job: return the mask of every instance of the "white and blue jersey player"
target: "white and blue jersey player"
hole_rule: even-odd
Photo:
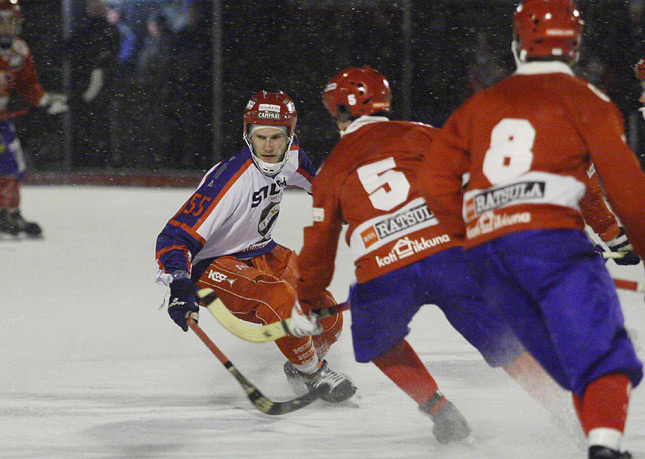
[[[237,154],[213,167],[204,177],[196,190],[181,209],[171,218],[157,239],[156,256],[159,266],[157,281],[170,286],[169,315],[181,328],[187,329],[186,318],[199,310],[195,293],[198,288],[212,288],[231,311],[242,319],[259,324],[277,322],[289,317],[296,300],[297,254],[273,240],[272,232],[278,217],[285,189],[289,186],[296,186],[310,192],[315,170],[310,160],[298,144],[295,134],[297,115],[293,101],[285,93],[260,91],[250,99],[244,113],[244,139],[247,145]],[[289,336],[275,342],[286,359],[285,370],[291,382],[312,388],[324,383],[329,390],[321,397],[329,402],[340,402],[354,395],[356,388],[347,377],[329,369],[323,357],[341,334],[343,322],[341,314],[322,321],[323,332],[314,338]],[[336,305],[334,298],[327,291],[325,307]]]

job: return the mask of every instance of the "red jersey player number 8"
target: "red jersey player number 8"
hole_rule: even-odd
[[[400,171],[393,170],[396,166],[393,156],[389,158],[366,165],[357,169],[357,173],[361,183],[368,194],[370,201],[375,209],[388,211],[403,203],[407,200],[410,188],[410,185],[404,173]],[[389,192],[386,188],[385,185],[389,186]]]
[[[485,154],[482,170],[489,182],[494,185],[516,177],[529,171],[533,160],[532,148],[534,143],[536,131],[529,121],[524,119],[517,119],[507,118],[500,121],[492,130],[490,147]]]

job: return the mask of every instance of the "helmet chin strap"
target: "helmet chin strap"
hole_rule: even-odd
[[[251,152],[252,159],[258,168],[264,175],[271,176],[275,176],[285,167],[287,162],[289,158],[289,153],[290,147],[293,141],[293,136],[288,138],[288,142],[284,151],[282,160],[276,163],[270,163],[263,160],[257,156],[254,152],[252,144],[249,139],[245,134],[244,139],[248,146]]]
[[[521,65],[522,61],[520,57],[521,51],[521,46],[518,40],[514,39],[511,44],[511,48],[513,57],[516,65],[517,68]]]

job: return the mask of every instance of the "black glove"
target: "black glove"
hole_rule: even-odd
[[[607,245],[612,252],[617,252],[624,253],[624,257],[614,259],[615,263],[622,266],[629,265],[637,265],[642,260],[633,252],[633,248],[628,239],[622,227],[620,231],[618,236],[607,243]]]
[[[191,281],[187,272],[177,272],[173,274],[173,280],[170,284],[170,294],[168,312],[173,321],[185,331],[188,331],[187,317],[192,317],[197,322],[199,309],[197,294],[198,290],[198,286]]]

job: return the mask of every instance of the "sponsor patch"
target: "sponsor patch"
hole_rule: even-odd
[[[368,248],[373,244],[379,240],[378,236],[374,227],[370,227],[363,231],[362,231],[360,235],[365,248]]]
[[[565,37],[570,37],[575,35],[575,31],[570,29],[547,29],[546,31],[546,35],[548,36]]]
[[[337,84],[335,83],[331,83],[327,85],[326,85],[324,89],[324,92],[330,91],[335,89],[337,88]]]
[[[464,203],[465,214],[467,222],[487,212],[498,209],[505,206],[527,200],[543,199],[545,195],[546,185],[545,181],[526,181],[495,189],[484,191],[473,196]]]
[[[319,208],[313,207],[312,210],[312,217],[314,222],[320,222],[324,221],[324,210],[323,208]]]
[[[216,282],[220,283],[227,280],[228,276],[220,272],[211,270],[208,274],[208,278]]]
[[[378,239],[382,239],[415,226],[421,224],[434,218],[434,216],[428,209],[425,203],[419,205],[393,215],[376,223],[373,227]]]
[[[476,224],[472,227],[467,227],[467,237],[471,239],[507,226],[519,224],[525,224],[531,222],[532,217],[530,212],[525,212],[509,214],[505,213],[497,214],[491,211],[485,213],[478,219]]]
[[[375,259],[379,267],[385,267],[397,261],[444,243],[450,242],[450,238],[448,234],[444,234],[430,239],[426,239],[422,237],[418,239],[412,240],[407,237],[400,239],[393,247],[389,254],[383,257],[376,256]]]
[[[258,108],[259,111],[267,111],[280,113],[280,107],[279,105],[269,104],[260,104]]]

